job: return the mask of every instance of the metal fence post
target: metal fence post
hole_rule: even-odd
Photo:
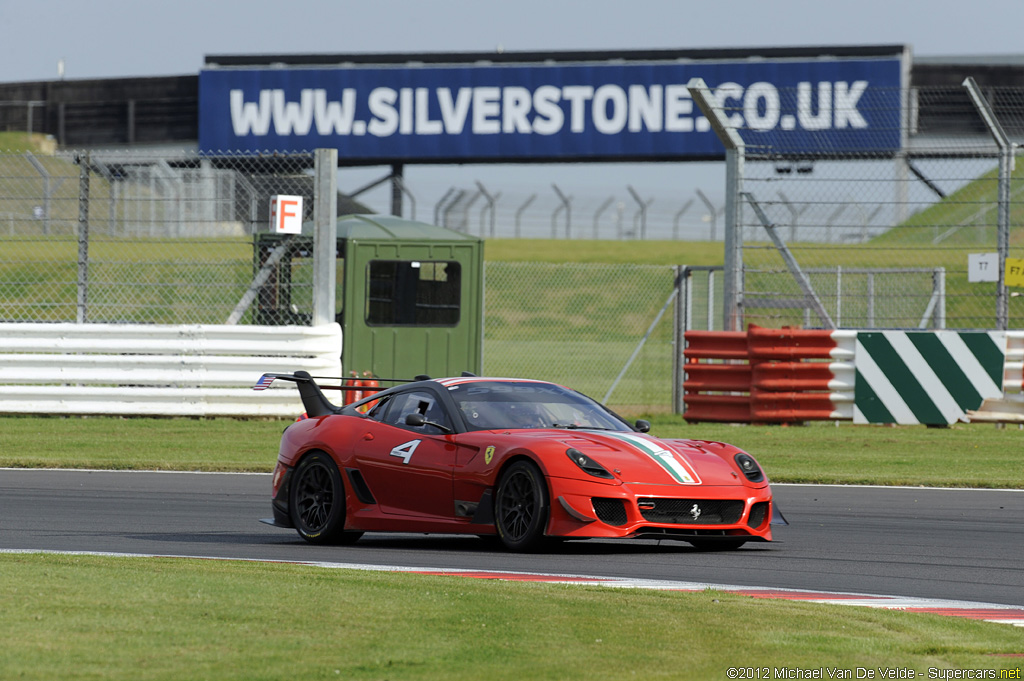
[[[944,267],[937,267],[934,272],[933,279],[934,294],[937,296],[937,304],[934,313],[934,326],[938,329],[946,329],[946,271]]]
[[[40,175],[43,179],[43,234],[47,236],[50,232],[51,200],[52,189],[51,175],[46,169],[35,157],[29,150],[24,153],[26,159]]]
[[[634,217],[634,239],[639,234],[640,240],[646,240],[647,218],[647,210],[654,200],[653,196],[645,202],[630,184],[626,188],[638,206],[638,210]],[[636,224],[639,219],[639,225]]]
[[[403,182],[404,165],[400,163],[396,163],[391,166],[392,170],[390,178],[391,180],[391,214],[395,216],[402,217],[403,213],[403,198],[402,194]]]
[[[495,237],[496,221],[496,202],[502,192],[492,195],[478,179],[475,183],[485,200],[485,206],[481,213],[480,235],[484,238],[485,234],[484,215],[489,212],[489,233],[491,237]]]
[[[559,207],[552,213],[552,239],[557,238],[556,227],[556,219],[558,214],[563,208],[566,212],[565,229],[565,238],[571,238],[572,206],[571,208],[572,197],[564,194],[556,184],[552,183],[552,187],[561,202]]]
[[[535,193],[529,196],[524,203],[521,204],[517,210],[515,216],[515,230],[514,234],[517,239],[521,237],[521,217],[523,213],[534,201],[538,197]]]
[[[693,78],[687,85],[689,92],[709,121],[712,128],[726,148],[726,188],[724,253],[725,275],[723,286],[723,330],[742,330],[744,326],[742,304],[743,265],[741,213],[745,155],[745,144],[735,127],[731,127],[722,106],[701,78]]]
[[[1010,189],[1011,175],[1015,164],[1014,149],[1015,145],[1010,140],[994,113],[989,103],[972,77],[968,77],[962,83],[999,149],[998,206],[997,244],[998,252],[998,274],[996,312],[997,329],[1005,331],[1008,327],[1008,291],[1005,281],[1006,260],[1009,249],[1010,209]]]
[[[446,202],[456,191],[456,187],[450,187],[437,203],[435,203],[433,225],[441,225],[441,210]]]
[[[317,326],[333,322],[335,317],[336,301],[337,187],[336,183],[337,149],[316,149],[315,156],[314,215],[313,300],[312,325]]]
[[[672,403],[673,413],[679,415],[684,412],[684,399],[685,361],[684,357],[685,343],[685,333],[689,326],[689,310],[690,294],[689,281],[691,273],[687,266],[674,266],[673,271],[676,291],[674,312],[672,342]]]
[[[88,319],[87,308],[88,304],[89,232],[90,158],[86,153],[78,159],[80,167],[79,172],[79,202],[78,225],[78,263],[76,321],[80,324],[86,323]]]
[[[698,188],[695,193],[705,206],[708,211],[710,218],[710,225],[709,240],[713,242],[717,240],[717,211],[714,205],[706,195]]]

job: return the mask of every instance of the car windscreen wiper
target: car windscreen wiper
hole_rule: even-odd
[[[573,429],[572,430],[580,429],[589,430],[612,431],[617,429],[599,427],[593,426],[583,426],[575,424],[561,424],[555,423],[551,426],[555,428]]]

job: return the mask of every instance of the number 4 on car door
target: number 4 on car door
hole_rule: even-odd
[[[397,446],[391,450],[390,455],[402,458],[404,463],[408,464],[414,452],[421,442],[421,440],[414,440]]]

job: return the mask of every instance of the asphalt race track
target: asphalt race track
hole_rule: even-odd
[[[774,485],[775,497],[791,526],[775,528],[775,544],[751,543],[734,552],[701,553],[684,543],[643,541],[590,541],[565,543],[552,553],[525,555],[507,553],[476,537],[368,534],[351,547],[317,547],[304,543],[294,532],[259,524],[257,519],[270,516],[270,475],[81,471],[4,469],[0,471],[0,549],[80,551],[371,564],[413,567],[518,571],[667,580],[685,580],[745,586],[821,590],[963,600],[1024,606],[1024,491]]]

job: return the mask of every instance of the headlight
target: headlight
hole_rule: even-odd
[[[734,459],[740,470],[750,482],[760,482],[764,480],[764,474],[755,460],[747,454],[742,452],[735,455]]]
[[[613,479],[613,475],[592,459],[575,448],[571,448],[566,451],[567,456],[581,469],[588,474],[592,476],[609,479]]]

